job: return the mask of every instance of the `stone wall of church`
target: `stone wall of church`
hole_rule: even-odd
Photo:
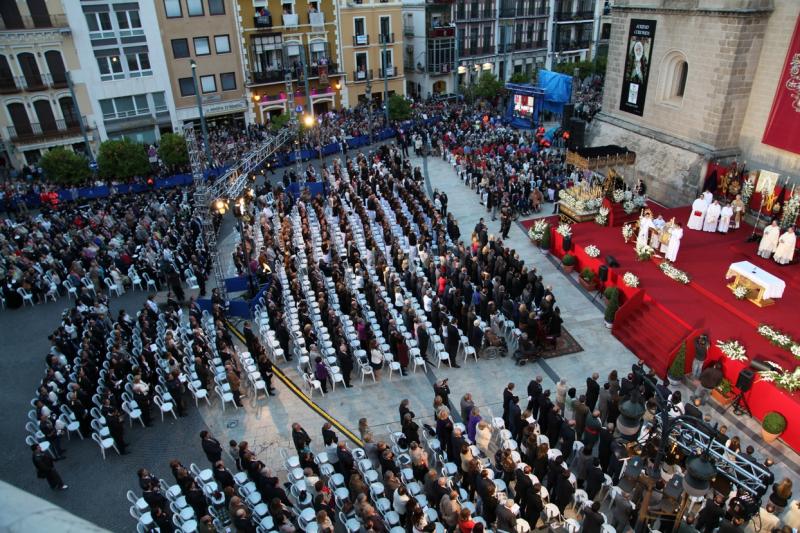
[[[768,0],[617,0],[612,11],[612,27],[603,104],[604,113],[668,135],[692,145],[698,153],[712,153],[733,149],[738,146],[739,134],[744,118],[772,2]],[[632,18],[656,20],[656,27],[643,117],[621,111],[619,107],[630,22]],[[668,67],[670,58],[683,57],[689,66],[684,95],[681,99],[670,94],[672,75]]]
[[[761,143],[785,60],[790,41],[800,13],[800,3],[796,0],[775,0],[774,12],[769,19],[764,37],[756,75],[753,84],[749,103],[742,126],[739,141],[744,157],[750,168],[764,168],[800,179],[800,155]]]

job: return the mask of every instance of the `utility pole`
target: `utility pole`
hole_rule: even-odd
[[[296,128],[297,132],[294,142],[295,166],[295,172],[297,175],[297,179],[300,180],[301,169],[300,164],[301,155],[299,147],[300,145],[300,127],[295,108],[294,92],[292,82],[292,70],[288,67],[285,71],[285,84],[290,117],[290,127]]]
[[[453,66],[454,82],[454,93],[457,97],[460,89],[459,84],[459,75],[458,71],[459,67],[459,48],[460,42],[459,35],[459,31],[457,26],[455,26],[454,31],[454,43],[453,52],[454,62]]]
[[[301,66],[302,64],[304,83],[305,87],[306,103],[307,111],[313,118],[314,114],[313,105],[311,101],[311,96],[308,75],[308,66],[307,64],[304,45],[300,44],[299,46],[300,50]]]
[[[384,115],[387,128],[389,123],[388,98],[388,69],[391,67],[388,65],[387,42],[390,38],[390,34],[382,34],[383,48],[382,53],[383,55],[381,63],[383,68],[384,90],[383,102],[384,110]]]
[[[368,104],[368,120],[367,120],[369,128],[369,140],[370,146],[373,142],[372,115],[372,81],[371,72],[368,70],[366,73],[367,77],[366,86],[366,93]]]
[[[195,91],[196,103],[198,110],[204,144],[204,149],[207,161],[206,167],[210,169],[212,165],[213,161],[210,150],[207,127],[202,106],[202,100],[196,71],[197,65],[193,58],[190,62],[193,81]]]
[[[91,149],[85,124],[82,117],[78,101],[74,90],[74,86],[72,81],[70,72],[66,71],[66,79],[68,87],[73,103],[74,110],[76,113],[82,135],[84,140],[85,152],[90,162],[94,162],[94,157]]]

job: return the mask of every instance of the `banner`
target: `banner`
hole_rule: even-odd
[[[800,15],[795,26],[793,37],[790,42],[785,62],[773,101],[771,112],[767,122],[762,142],[772,146],[800,154]]]
[[[620,109],[639,116],[643,115],[646,92],[651,65],[653,42],[656,26],[656,20],[631,19],[628,43],[626,50],[626,57],[621,94]]]

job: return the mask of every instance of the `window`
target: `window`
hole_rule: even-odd
[[[146,51],[126,51],[126,58],[130,77],[138,77],[152,75],[151,67],[148,54]]]
[[[184,58],[190,57],[190,53],[188,45],[188,40],[184,38],[182,39],[175,39],[171,40],[173,55],[175,59]]]
[[[136,35],[143,35],[144,32],[141,26],[141,22],[138,10],[129,10],[127,11],[117,11],[116,14],[118,26],[120,29],[120,36],[124,37]]]
[[[187,8],[187,13],[190,17],[195,16],[204,16],[203,0],[186,0]]]
[[[236,90],[236,79],[235,72],[229,72],[227,73],[220,73],[220,82],[222,91]]]
[[[254,60],[255,72],[274,72],[283,70],[283,43],[281,35],[272,35],[270,36],[254,36],[252,39],[252,49]]]
[[[668,103],[679,105],[684,97],[688,75],[688,63],[685,56],[681,52],[673,51],[667,55],[663,63],[662,72],[662,89],[661,87],[662,100]]]
[[[126,118],[150,113],[150,107],[146,94],[138,94],[140,95],[127,96],[108,99],[100,100],[100,105],[104,120]]]
[[[167,107],[165,97],[165,92],[156,92],[151,94],[153,100],[154,106],[154,111],[157,113],[162,112],[167,110]]]
[[[109,56],[97,57],[97,61],[101,76],[101,80],[106,81],[124,78],[123,67],[119,55],[114,54]]]
[[[329,57],[327,50],[327,41],[314,41],[309,44],[310,54],[310,64],[314,65],[318,65],[323,60],[327,60]]]
[[[210,55],[209,37],[196,37],[193,39],[195,54],[199,56],[204,55]]]
[[[224,0],[208,0],[208,10],[210,15],[225,15]]]
[[[216,79],[214,75],[200,76],[200,85],[203,94],[207,93],[216,92]]]
[[[685,60],[679,64],[678,68],[677,77],[677,84],[676,89],[675,96],[682,98],[684,96],[686,83],[688,74],[688,64]]]
[[[178,79],[181,96],[191,96],[195,94],[195,89],[194,82],[192,77]]]
[[[181,0],[164,0],[164,4],[166,16],[169,18],[182,17]]]
[[[380,29],[380,33],[384,38],[388,42],[392,42],[388,40],[391,34],[391,16],[381,16],[379,23]]]
[[[365,23],[365,19],[362,17],[355,17],[354,20],[354,34],[357,36],[364,35],[366,34]]]
[[[227,35],[219,35],[214,37],[216,54],[230,53],[231,49],[230,48],[229,36]]]
[[[366,80],[367,76],[368,60],[366,52],[358,52],[355,54],[356,74],[356,80]]]
[[[385,51],[381,50],[381,68],[390,70],[393,65],[392,57],[392,50],[390,49]],[[391,72],[387,72],[387,76],[392,76]]]
[[[90,33],[90,39],[98,39],[114,37],[110,16],[108,12],[96,12],[94,13],[85,13],[85,16]]]

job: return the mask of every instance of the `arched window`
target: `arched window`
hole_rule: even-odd
[[[676,51],[672,51],[666,56],[662,64],[661,77],[661,98],[665,103],[680,104],[685,94],[689,70],[687,58],[683,53]]]

